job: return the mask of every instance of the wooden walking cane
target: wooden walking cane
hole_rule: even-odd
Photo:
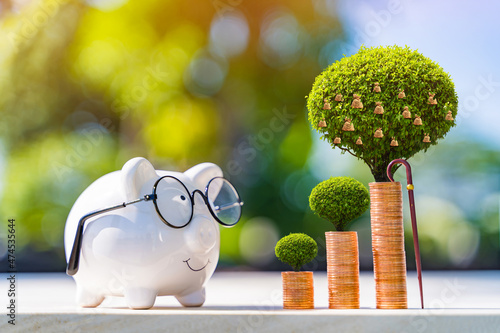
[[[411,167],[407,161],[403,159],[396,159],[389,163],[387,170],[387,174],[392,183],[394,180],[391,171],[392,166],[396,164],[402,164],[406,167],[407,181],[407,187],[410,206],[411,221],[412,225],[414,247],[416,263],[417,273],[419,284],[420,290],[421,306],[423,310],[424,308],[422,279],[421,259],[419,245],[417,225],[415,205],[413,192],[414,188],[412,181]]]

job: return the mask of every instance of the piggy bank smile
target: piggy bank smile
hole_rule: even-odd
[[[134,158],[126,163],[121,170],[103,176],[90,185],[76,201],[67,219],[65,231],[65,247],[68,264],[67,273],[75,279],[77,287],[77,303],[84,307],[96,307],[108,296],[124,296],[130,308],[143,309],[152,307],[157,296],[173,295],[183,306],[201,306],[205,300],[205,284],[212,275],[218,262],[220,238],[219,225],[228,227],[237,223],[241,215],[242,202],[234,186],[222,176],[222,171],[216,164],[202,163],[182,173],[157,170],[145,158]]]
[[[188,268],[195,272],[197,272],[201,271],[207,267],[210,262],[210,260],[208,259],[206,264],[200,268],[198,269],[196,269],[192,267],[191,266],[189,262],[191,259],[190,257],[189,259],[182,261],[185,262],[187,264]]]

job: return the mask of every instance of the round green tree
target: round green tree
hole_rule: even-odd
[[[308,118],[312,125],[334,148],[338,148],[364,161],[369,167],[376,181],[389,181],[386,174],[387,165],[393,160],[399,158],[407,159],[437,143],[455,124],[454,120],[457,114],[458,100],[453,83],[449,75],[436,63],[407,47],[391,46],[367,48],[362,46],[358,53],[335,62],[317,77],[307,100]]]
[[[316,257],[318,249],[317,244],[310,236],[302,233],[292,233],[280,239],[277,243],[275,249],[275,253],[278,259],[283,262],[290,265],[293,269],[293,270],[298,272],[302,266],[308,263]]]
[[[347,177],[333,177],[318,184],[311,192],[309,199],[309,203],[311,208],[316,214],[332,223],[335,227],[337,231],[343,231],[349,222],[363,214],[369,207],[370,203],[369,192],[363,184],[353,178]]]

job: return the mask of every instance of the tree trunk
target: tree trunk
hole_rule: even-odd
[[[390,182],[390,180],[387,175],[386,171],[386,167],[375,167],[375,168],[371,170],[372,174],[373,175],[376,182]]]

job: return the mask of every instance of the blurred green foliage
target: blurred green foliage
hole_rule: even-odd
[[[103,174],[120,169],[126,161],[135,156],[145,156],[159,169],[182,171],[197,163],[211,161],[220,165],[245,202],[242,220],[233,228],[221,228],[221,267],[256,267],[262,269],[284,269],[273,253],[277,239],[292,232],[306,232],[319,244],[319,256],[308,269],[324,268],[324,232],[332,228],[308,209],[308,195],[317,183],[332,176],[352,176],[366,185],[372,178],[366,166],[352,158],[325,149],[308,122],[305,97],[316,76],[345,42],[344,28],[335,14],[321,9],[321,1],[284,0],[256,1],[123,1],[123,5],[100,10],[74,0],[40,0],[18,5],[5,1],[0,16],[0,217],[17,219],[18,270],[64,270],[63,231],[66,218],[76,198],[88,185]],[[470,267],[498,267],[499,155],[497,149],[476,143],[471,137],[454,139],[455,144],[442,144],[412,158],[419,220],[422,226],[423,263],[433,268]],[[365,269],[371,265],[371,254],[369,221],[367,212],[352,223],[351,228],[359,232],[361,263]],[[418,205],[419,196],[428,199],[441,198],[447,210],[438,215],[439,207],[425,210]],[[5,260],[5,226],[0,225],[0,260]],[[449,254],[461,244],[467,245],[455,255]],[[91,1],[101,5],[107,1]]]
[[[221,165],[227,177],[238,186],[246,204],[241,225],[233,229],[222,230],[222,264],[242,264],[237,234],[248,218],[254,216],[268,216],[274,221],[287,220],[283,230],[300,229],[304,213],[298,214],[281,200],[281,186],[291,174],[305,167],[312,142],[309,127],[304,117],[304,93],[320,67],[316,60],[323,44],[342,33],[338,19],[330,17],[327,24],[317,24],[320,15],[311,6],[300,1],[271,1],[264,5],[252,2],[232,2],[126,1],[115,9],[103,11],[75,1],[57,1],[41,0],[26,5],[18,11],[2,12],[0,101],[2,158],[6,167],[3,174],[1,216],[14,216],[18,222],[18,249],[27,253],[35,251],[52,253],[55,257],[43,268],[21,263],[20,269],[60,269],[64,268],[63,235],[65,219],[78,195],[94,180],[103,174],[121,168],[124,162],[135,156],[148,157],[158,169],[184,170],[197,163],[209,160]]]

